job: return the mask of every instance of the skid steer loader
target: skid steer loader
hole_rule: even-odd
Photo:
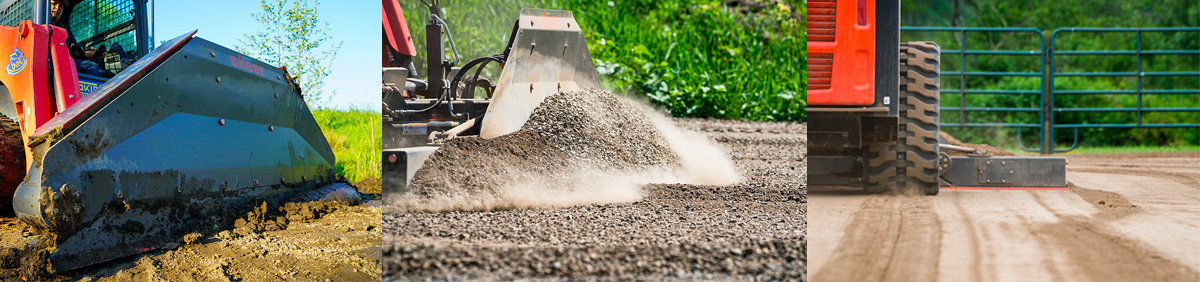
[[[391,67],[384,67],[383,95],[384,107],[382,176],[385,198],[403,194],[417,169],[437,147],[437,140],[462,135],[477,135],[482,138],[492,138],[519,130],[535,109],[547,96],[560,92],[602,87],[581,29],[570,11],[523,9],[514,25],[505,49],[496,55],[474,59],[459,68],[457,51],[443,17],[439,1],[432,1],[428,6],[431,20],[426,26],[426,80],[413,79],[412,59],[416,54],[403,14],[395,0],[385,0],[383,10],[385,37],[384,55]],[[502,65],[501,73],[495,82],[480,76],[481,70],[489,61]],[[448,38],[456,61],[445,60],[443,35]],[[482,90],[485,97],[477,98],[472,94],[477,89]]]
[[[296,85],[285,71],[195,36],[195,31],[173,38],[150,50],[145,1],[107,1],[108,8],[89,7],[82,13],[79,1],[71,1],[66,14],[75,17],[95,17],[96,33],[79,37],[84,45],[123,41],[137,46],[106,64],[115,77],[80,77],[65,44],[67,34],[63,28],[49,25],[49,1],[43,0],[5,1],[0,9],[5,26],[0,27],[0,47],[6,72],[0,76],[0,165],[0,195],[16,217],[40,230],[39,243],[49,245],[49,270],[59,272],[156,249],[180,238],[194,225],[256,200],[285,197],[337,181],[333,168],[334,155]]]
[[[910,190],[936,196],[942,187],[967,189],[1054,188],[1066,187],[1064,158],[1032,157],[995,157],[968,149],[941,143],[939,139],[940,47],[934,42],[900,42],[900,0],[809,0],[807,4],[807,54],[809,131],[808,136],[808,182],[814,188],[861,187],[869,192]],[[969,156],[950,156],[945,149],[973,151]]]

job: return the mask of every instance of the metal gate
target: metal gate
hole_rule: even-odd
[[[1187,106],[1147,106],[1144,98],[1154,95],[1167,95],[1200,97],[1200,60],[1181,60],[1184,70],[1146,70],[1147,57],[1165,57],[1200,58],[1200,47],[1185,50],[1182,46],[1146,47],[1143,40],[1147,35],[1178,34],[1182,33],[1200,38],[1200,27],[1164,28],[1061,28],[1053,31],[1048,42],[1044,32],[1033,28],[902,27],[902,41],[936,41],[942,46],[942,127],[973,128],[1016,128],[1018,144],[1023,150],[1045,154],[1070,151],[1079,146],[1079,130],[1085,128],[1200,128],[1200,118],[1188,119],[1178,122],[1145,122],[1146,114],[1169,113],[1200,113],[1200,103]],[[1115,49],[1117,41],[1110,46],[1080,46],[1063,41],[1079,35],[1092,36],[1099,34],[1132,34],[1132,47]],[[1083,69],[1071,64],[1076,58],[1093,56],[1107,58],[1132,56],[1135,63],[1124,70],[1105,70]],[[1136,107],[1071,107],[1073,99],[1097,96],[1123,96],[1136,97]],[[1117,77],[1133,77],[1136,81],[1134,89],[1110,89],[1070,88],[1071,85],[1088,85],[1079,81]],[[1103,122],[1079,121],[1071,115],[1083,115],[1095,113],[1129,113],[1132,119],[1126,122]],[[1198,78],[1197,83],[1173,85],[1167,89],[1147,89],[1144,82],[1149,79]],[[1018,63],[997,70],[975,69],[969,63],[1003,57]],[[1071,130],[1073,138],[1070,147],[1056,148],[1055,129]],[[1037,129],[1039,145],[1030,147],[1021,142],[1025,129]],[[1073,120],[1058,122],[1057,115],[1071,116]],[[979,99],[980,96],[1000,96],[1000,99]],[[971,103],[980,100],[1003,105]],[[978,47],[970,44],[980,41],[989,42]],[[1069,80],[1076,83],[1055,83]]]

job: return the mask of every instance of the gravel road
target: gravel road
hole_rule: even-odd
[[[559,208],[521,208],[504,210],[423,212],[384,208],[384,280],[502,279],[521,278],[543,279],[578,278],[605,280],[643,280],[748,279],[806,280],[805,189],[803,156],[804,152],[803,125],[795,123],[763,123],[684,119],[675,119],[675,123],[682,128],[703,133],[727,149],[743,179],[739,184],[721,186],[711,185],[656,184],[642,186],[642,200],[628,203],[588,204]]]
[[[813,227],[809,234],[815,244],[811,250],[813,281],[1200,281],[1200,227],[1200,153],[1152,154],[1067,155],[1070,191],[982,190],[943,190],[939,196],[912,196],[868,195],[844,191],[813,191],[812,198]]]

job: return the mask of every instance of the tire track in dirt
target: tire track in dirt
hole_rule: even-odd
[[[981,263],[982,259],[979,238],[979,232],[976,230],[974,222],[969,216],[963,216],[960,220],[961,224],[965,227],[970,248],[970,259],[969,263],[972,268],[964,270],[970,272],[970,277],[976,281],[983,281],[981,272],[982,268]],[[967,214],[967,210],[962,206],[962,202],[956,199],[954,202],[954,206],[959,214]],[[954,194],[953,196],[957,198],[961,194]]]
[[[941,228],[937,215],[933,212],[931,199],[927,197],[875,195],[865,201],[846,228],[844,239],[839,243],[829,262],[831,266],[813,276],[813,281],[934,281],[937,277],[937,263],[936,258],[940,250]]]
[[[1194,236],[1200,232],[1200,152],[1186,153],[1149,153],[1127,154],[1073,155],[1067,157],[1073,166],[1068,176],[1072,181],[1072,191],[1079,195],[1100,211],[1093,217],[1097,220],[1095,228],[1102,230],[1104,234],[1121,239],[1119,247],[1126,250],[1123,256],[1136,258],[1141,262],[1150,261],[1154,267],[1138,270],[1151,278],[1161,281],[1200,281],[1200,237]]]
[[[1163,154],[1070,155],[1068,169],[1071,191],[945,190],[937,197],[923,197],[936,213],[933,217],[939,223],[925,226],[928,230],[939,229],[938,242],[928,245],[941,247],[930,257],[909,257],[903,251],[899,233],[910,232],[921,225],[905,224],[910,209],[926,209],[918,204],[899,204],[893,196],[852,194],[848,191],[818,192],[815,197],[818,226],[809,233],[814,240],[816,281],[1093,281],[1200,281],[1200,236],[1200,176],[1200,153]],[[937,271],[934,278],[908,276],[903,268],[916,268],[911,273],[923,273],[931,264]]]
[[[1082,274],[1092,281],[1194,281],[1198,276],[1180,264],[1162,257],[1142,244],[1113,234],[1095,219],[1077,215],[1065,215],[1055,212],[1037,193],[1031,193],[1039,204],[1055,214],[1061,221],[1057,223],[1041,224],[1033,230],[1040,241],[1049,242],[1053,246],[1066,251],[1075,267],[1079,268]],[[1103,210],[1100,214],[1109,213]]]

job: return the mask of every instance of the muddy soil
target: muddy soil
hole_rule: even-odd
[[[698,132],[727,151],[743,180],[731,185],[655,184],[638,186],[642,198],[631,202],[582,204],[563,207],[531,207],[495,210],[426,212],[385,208],[384,223],[384,251],[385,281],[461,279],[474,280],[521,279],[565,280],[569,279],[662,281],[667,280],[806,280],[806,197],[803,125],[794,123],[765,123],[686,119],[669,121],[684,129]]]
[[[38,239],[38,233],[10,215],[0,219],[0,257],[4,263],[0,264],[0,280],[6,281],[27,279],[35,280],[128,281],[182,281],[293,280],[380,280],[380,243],[382,234],[379,224],[381,209],[378,201],[355,205],[338,202],[313,201],[301,203],[260,202],[243,210],[229,212],[238,215],[218,220],[225,223],[214,225],[208,229],[197,227],[195,232],[157,250],[63,273],[50,275],[38,272],[28,263],[31,249],[24,246]]]
[[[372,178],[368,179],[364,179],[354,183],[354,186],[358,187],[360,192],[365,193],[373,193],[375,194],[382,193],[382,183],[381,178]]]
[[[1200,258],[1194,254],[1200,243],[1196,222],[1200,221],[1200,153],[1170,153],[1163,154],[1065,155],[1069,161],[1067,178],[1070,183],[1070,191],[989,190],[944,190],[937,196],[915,196],[866,195],[850,191],[814,191],[811,196],[815,222],[809,234],[816,243],[811,250],[814,280],[827,281],[1200,281]]]

